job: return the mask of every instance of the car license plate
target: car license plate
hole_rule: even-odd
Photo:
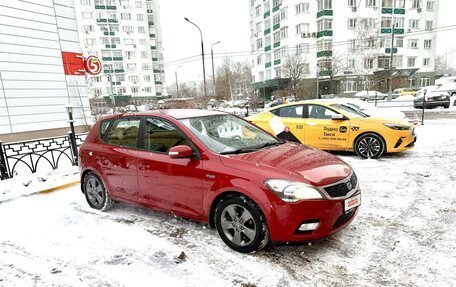
[[[361,194],[359,194],[345,200],[344,203],[344,208],[345,212],[347,212],[356,207],[360,206],[361,204]]]

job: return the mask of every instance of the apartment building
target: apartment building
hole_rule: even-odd
[[[434,83],[435,78],[436,34],[439,0],[433,0],[264,0],[250,0],[250,21],[252,61],[252,73],[254,80],[254,87],[269,95],[274,91],[285,86],[287,82],[285,70],[291,57],[299,57],[306,71],[307,82],[315,84],[318,70],[321,83],[321,93],[336,93],[350,96],[359,90],[376,88],[382,90],[388,89],[390,71],[391,49],[393,45],[393,86],[403,86],[420,87]],[[336,88],[327,85],[336,81]],[[391,44],[394,37],[394,45]]]
[[[84,55],[97,55],[103,64],[103,70],[99,75],[88,77],[88,93],[90,98],[111,100],[112,95],[115,95],[116,103],[121,104],[127,101],[139,102],[143,100],[152,99],[166,95],[164,80],[163,53],[159,7],[159,0],[74,0],[76,8],[81,44]]]

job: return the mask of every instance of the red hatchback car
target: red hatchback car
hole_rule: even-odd
[[[228,246],[240,252],[250,252],[262,249],[271,242],[307,242],[327,237],[348,225],[354,217],[361,202],[358,180],[351,167],[336,156],[299,144],[283,141],[242,119],[222,112],[198,110],[163,110],[154,112],[146,112],[109,116],[100,120],[94,125],[79,152],[81,186],[89,205],[93,208],[104,211],[110,208],[115,201],[125,201],[135,203],[188,218],[209,223],[211,227],[216,227],[220,236]]]

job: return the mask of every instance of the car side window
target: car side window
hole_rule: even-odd
[[[145,148],[150,151],[156,152],[167,153],[172,147],[180,145],[189,145],[189,143],[185,136],[173,125],[167,121],[157,118],[147,118],[145,125]]]
[[[275,114],[279,116],[279,117],[294,118],[302,118],[303,116],[303,106],[301,105],[291,105],[293,106],[288,106],[280,108]]]
[[[138,136],[140,123],[140,119],[136,118],[121,118],[114,121],[108,133],[107,139],[107,143],[120,146],[136,148],[138,143]]]
[[[314,119],[331,119],[331,117],[337,113],[330,109],[324,106],[318,105],[309,105],[309,118]]]

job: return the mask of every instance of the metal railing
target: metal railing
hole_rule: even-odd
[[[73,145],[71,141],[72,138],[70,132],[68,135],[64,136],[37,139],[18,142],[2,143],[0,140],[0,179],[2,180],[10,178],[17,174],[17,170],[19,166],[33,173],[37,172],[38,168],[46,165],[54,170],[60,167],[63,161],[75,166],[78,164],[76,155],[78,151],[73,151],[73,146],[80,146],[88,134],[80,134],[75,136],[75,144]]]

